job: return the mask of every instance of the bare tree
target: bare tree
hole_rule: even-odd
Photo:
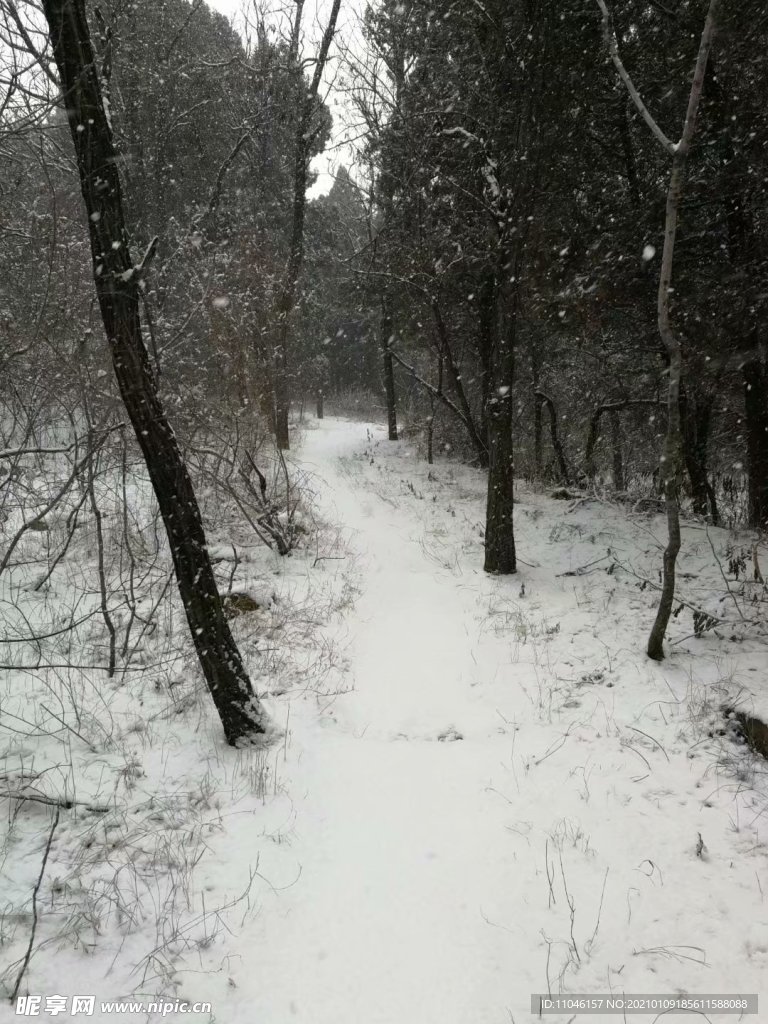
[[[120,392],[145,461],[165,525],[179,589],[199,661],[229,743],[235,745],[265,730],[263,715],[225,617],[208,552],[202,520],[191,479],[163,407],[142,335],[139,312],[141,280],[154,250],[153,242],[138,267],[132,262],[125,220],[117,156],[103,96],[104,75],[108,73],[109,54],[99,70],[88,26],[84,0],[42,0],[77,159],[82,194],[87,212],[96,291]]]
[[[305,86],[303,73],[299,72],[297,121],[294,147],[292,227],[289,254],[276,302],[276,342],[274,348],[274,421],[277,444],[282,449],[288,449],[290,445],[288,420],[290,403],[290,393],[288,359],[288,342],[291,313],[295,305],[298,282],[304,258],[304,230],[307,183],[310,156],[318,128],[314,124],[318,110],[318,93],[336,26],[342,0],[334,0],[315,62],[314,71],[308,90]],[[289,65],[296,66],[298,59],[298,51],[304,0],[296,0],[296,9],[289,50]]]
[[[670,315],[670,298],[679,208],[682,195],[686,165],[694,135],[707,64],[715,33],[719,0],[710,0],[705,23],[701,37],[682,135],[677,144],[668,138],[648,110],[623,64],[605,0],[596,0],[602,14],[606,41],[612,60],[636,107],[659,143],[673,159],[667,193],[663,250],[657,300],[657,312],[659,332],[668,358],[667,428],[663,453],[661,459],[668,532],[668,542],[664,553],[662,590],[655,620],[648,640],[647,655],[658,662],[664,659],[663,642],[674,602],[676,560],[681,546],[679,507],[679,484],[682,460],[682,437],[680,407],[682,367],[682,348],[679,334],[673,328]]]

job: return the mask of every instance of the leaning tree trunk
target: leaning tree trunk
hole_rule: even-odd
[[[145,265],[136,268],[131,261],[115,150],[87,22],[84,0],[42,0],[60,76],[88,220],[96,291],[120,392],[141,449],[166,528],[179,589],[199,661],[230,745],[264,731],[262,713],[227,623],[208,554],[203,526],[192,483],[171,427],[164,412],[142,336],[139,314],[140,277]]]

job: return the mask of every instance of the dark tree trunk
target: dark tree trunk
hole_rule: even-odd
[[[162,406],[142,336],[139,315],[140,269],[132,265],[123,208],[117,156],[105,110],[83,0],[44,0],[43,7],[61,80],[88,219],[96,291],[121,395],[143,454],[166,529],[181,597],[200,664],[229,742],[233,745],[264,729],[259,705],[226,621],[208,554],[202,521],[193,486],[173,432]]]
[[[641,204],[641,197],[638,172],[631,131],[631,125],[628,99],[622,94],[619,101],[618,127],[624,159],[625,169],[630,197],[633,207],[637,209]]]
[[[550,427],[552,447],[557,461],[559,475],[563,483],[570,484],[570,475],[568,469],[563,447],[559,437],[556,410],[554,403],[550,397],[541,392],[536,392],[535,397],[539,403],[540,411],[542,405],[546,406],[550,417]]]
[[[431,392],[429,396],[430,406],[430,412],[427,423],[427,460],[429,465],[432,465],[434,461],[434,425],[436,409],[435,396]],[[442,394],[443,380],[443,357],[438,353],[437,392],[438,395]]]
[[[584,471],[591,480],[596,474],[596,470],[594,454],[596,445],[600,439],[600,425],[602,416],[607,412],[611,414],[612,423],[617,422],[617,414],[627,408],[647,406],[654,407],[663,404],[656,399],[630,399],[621,401],[605,403],[598,406],[595,410],[590,420],[585,447],[584,464]]]
[[[437,299],[432,299],[431,304],[441,362],[441,381],[442,379],[442,366],[444,362],[450,382],[470,438],[476,451],[479,465],[484,468],[488,465],[488,447],[481,431],[477,428],[472,410],[464,388],[461,375],[453,357],[453,353],[447,329]]]
[[[290,409],[290,395],[287,341],[288,328],[286,319],[286,328],[278,330],[279,342],[274,348],[273,380],[274,384],[274,420],[273,425],[277,446],[282,450],[288,450],[290,446],[289,413]]]
[[[380,326],[380,345],[382,354],[383,376],[386,403],[388,427],[388,437],[390,441],[398,441],[398,435],[394,367],[391,349],[391,344],[393,336],[393,325],[385,297],[382,301],[382,312]]]
[[[305,223],[307,179],[313,135],[312,120],[316,110],[318,90],[330,47],[335,31],[341,0],[334,0],[314,67],[313,77],[306,96],[303,70],[294,69],[299,76],[298,113],[293,156],[293,213],[289,256],[278,297],[276,308],[276,341],[274,347],[273,383],[274,387],[274,427],[277,446],[286,451],[290,446],[289,423],[290,399],[290,373],[288,352],[291,314],[295,305],[299,279],[304,259],[304,229]],[[291,42],[289,59],[292,66],[296,63],[303,5],[302,0],[296,6],[294,27]]]
[[[768,369],[758,350],[741,366],[744,385],[748,468],[748,512],[750,525],[762,529],[768,528]]]
[[[699,401],[684,391],[681,397],[681,412],[684,462],[691,486],[692,508],[695,514],[706,516],[709,511],[713,524],[717,526],[718,516],[717,506],[711,502],[712,492],[707,476],[709,431],[711,423],[711,401]]]
[[[541,479],[543,464],[543,427],[542,404],[537,395],[540,389],[540,373],[539,362],[534,343],[531,349],[531,368],[534,397],[534,407],[533,411],[534,425],[534,464],[536,477]]]
[[[491,389],[488,402],[487,415],[489,446],[489,463],[486,519],[484,571],[494,574],[511,574],[516,572],[516,556],[514,530],[513,388],[514,366],[514,313],[512,311],[510,321],[503,337],[499,337],[494,348]]]
[[[618,492],[624,491],[625,487],[623,458],[622,451],[621,424],[618,413],[615,410],[610,412],[611,432],[612,464],[612,477],[614,490]]]
[[[316,404],[316,415],[318,419],[324,419],[324,395],[322,391],[319,391],[317,395]]]
[[[739,99],[724,90],[713,66],[708,82],[722,129],[722,151],[719,155],[726,173],[722,197],[728,234],[728,253],[735,272],[734,277],[742,283],[742,322],[738,331],[749,340],[749,349],[741,365],[744,390],[746,453],[748,477],[748,521],[751,526],[765,529],[768,522],[768,367],[765,350],[760,341],[760,332],[765,319],[765,291],[763,283],[761,240],[763,234],[757,221],[752,189],[744,175],[732,133]]]
[[[491,270],[485,272],[479,292],[479,312],[478,353],[480,366],[481,404],[480,435],[487,451],[489,447],[487,413],[491,382],[494,333],[494,320],[496,313],[495,276]]]

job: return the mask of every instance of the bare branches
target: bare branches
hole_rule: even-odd
[[[110,434],[117,430],[123,429],[123,423],[109,429],[98,438],[83,458],[77,461],[67,479],[61,487],[39,512],[31,519],[24,522],[11,541],[0,564],[0,575],[7,567],[13,552],[25,533],[44,520],[45,516],[53,509],[67,492],[83,469],[89,462]]]
[[[618,73],[625,85],[630,96],[636,107],[657,140],[670,155],[674,155],[678,145],[670,140],[648,110],[625,67],[619,53],[618,44],[610,13],[604,0],[595,0],[602,13],[604,33],[609,52]]]
[[[36,44],[28,27],[20,15],[15,0],[5,0],[5,8],[26,50],[35,60],[53,86],[58,90],[59,83],[53,66],[45,51],[45,43]]]
[[[451,399],[442,390],[437,388],[421,376],[414,367],[410,365],[396,352],[390,348],[389,350],[392,358],[410,374],[413,379],[431,395],[443,403],[460,421],[465,427],[469,427],[461,411]]]

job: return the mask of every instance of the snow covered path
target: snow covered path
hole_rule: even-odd
[[[474,699],[473,624],[465,619],[467,592],[441,577],[421,547],[419,523],[376,496],[361,493],[337,460],[365,439],[365,429],[326,421],[324,428],[308,435],[303,462],[322,481],[324,513],[351,532],[350,545],[362,560],[363,591],[355,606],[351,656],[355,692],[339,699],[317,738],[302,740],[301,777],[308,787],[298,816],[294,849],[302,867],[301,881],[282,898],[282,914],[264,929],[264,945],[256,958],[270,991],[259,1019],[330,1022],[487,1021],[500,1019],[493,1004],[505,963],[511,963],[512,937],[484,921],[483,909],[498,906],[501,894],[493,890],[509,853],[498,845],[502,800],[486,791],[506,742],[500,737],[492,744],[454,739],[454,728],[483,735],[497,733],[500,720],[493,707]],[[303,950],[292,972],[284,968],[294,950]]]
[[[258,836],[259,871],[273,886],[240,941],[236,991],[227,992],[227,1019],[280,1024],[494,1024],[531,1022],[531,992],[756,991],[760,971],[768,962],[768,927],[748,917],[768,882],[756,805],[745,797],[750,819],[731,829],[732,787],[709,775],[712,758],[699,761],[680,719],[686,668],[662,671],[640,657],[635,598],[606,598],[609,584],[578,589],[547,567],[505,580],[488,579],[480,570],[477,497],[441,466],[442,488],[428,494],[426,468],[415,485],[397,474],[406,465],[403,450],[384,441],[381,428],[329,419],[309,433],[299,458],[316,479],[323,515],[344,528],[361,592],[330,641],[347,639],[352,691],[321,703],[312,698],[292,701],[285,760],[279,764],[279,781],[292,802],[290,821],[267,841]],[[584,546],[551,552],[556,568],[585,563]],[[522,537],[541,513],[519,509]],[[705,832],[708,859],[696,858],[696,833]],[[319,572],[349,573],[349,564],[327,561]],[[709,886],[713,900],[702,907],[699,894]],[[545,543],[534,556],[547,560]]]

